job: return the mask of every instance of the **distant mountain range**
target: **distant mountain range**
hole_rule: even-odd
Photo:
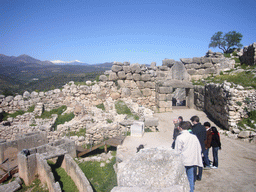
[[[3,94],[6,90],[11,91],[14,93],[21,93],[26,90],[30,91],[35,89],[40,90],[49,90],[52,86],[60,88],[66,83],[72,80],[73,81],[82,82],[88,80],[95,80],[96,76],[103,73],[103,72],[112,68],[113,62],[109,62],[96,64],[89,64],[83,63],[77,60],[68,62],[60,61],[41,61],[30,56],[26,55],[21,55],[17,57],[13,56],[7,56],[0,53],[0,94]]]

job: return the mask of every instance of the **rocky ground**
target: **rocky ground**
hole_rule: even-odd
[[[256,145],[239,140],[229,138],[223,134],[221,136],[222,150],[219,151],[219,169],[204,170],[202,180],[196,182],[195,189],[196,192],[214,191],[222,192],[243,191],[251,192],[256,191]],[[145,148],[157,147],[170,148],[172,143],[172,135],[174,127],[172,121],[175,118],[181,115],[185,121],[190,119],[191,116],[198,115],[202,123],[209,121],[213,125],[217,127],[213,122],[211,122],[204,112],[199,111],[192,109],[178,109],[165,113],[156,113],[154,116],[159,118],[159,127],[158,125],[159,132],[155,132],[145,133],[142,138],[131,137],[127,137],[122,145],[118,147],[118,151],[122,151],[121,159],[125,160],[135,154],[139,145],[143,144]],[[211,161],[212,159],[212,149],[209,154]]]

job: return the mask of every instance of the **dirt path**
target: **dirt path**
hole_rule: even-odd
[[[204,170],[202,180],[196,182],[195,188],[195,192],[210,192],[214,191],[221,192],[256,192],[256,144],[251,144],[238,140],[231,139],[223,135],[221,135],[222,150],[219,151],[219,169]],[[172,122],[174,118],[178,118],[179,115],[183,116],[184,120],[188,121],[192,115],[198,115],[200,119],[200,122],[204,123],[205,121],[209,121],[213,125],[217,127],[214,123],[209,120],[205,113],[192,109],[179,109],[166,113],[156,113],[155,116],[159,118],[159,132],[155,133],[145,133],[142,138],[127,137],[124,142],[123,147],[127,147],[127,156],[133,155],[136,151],[136,147],[143,143],[147,147],[159,147],[170,148],[172,141],[172,135],[174,127]],[[210,148],[209,157],[212,161],[212,151]]]

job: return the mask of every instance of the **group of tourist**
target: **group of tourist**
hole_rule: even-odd
[[[221,149],[220,137],[216,127],[211,127],[210,122],[205,122],[204,125],[201,124],[198,116],[192,116],[189,121],[183,121],[183,118],[181,116],[173,120],[174,126],[173,139],[172,148],[177,152],[181,154],[183,163],[185,167],[188,179],[190,186],[190,191],[193,192],[195,183],[196,180],[200,181],[202,178],[203,169],[214,169],[218,168],[218,150]],[[212,146],[213,157],[213,161],[209,161],[209,150]]]

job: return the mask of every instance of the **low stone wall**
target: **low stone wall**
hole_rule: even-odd
[[[46,132],[32,132],[34,133],[25,134],[17,137],[17,139],[12,141],[0,143],[0,162],[4,161],[6,158],[10,157],[7,151],[11,149],[17,153],[17,152],[23,150],[21,149],[26,149],[39,146],[44,144],[48,143],[47,136]],[[13,155],[15,155],[14,153]]]
[[[80,168],[73,159],[70,155],[66,154],[64,157],[64,159],[61,165],[62,169],[63,167],[67,173],[72,179],[75,183],[79,191],[84,192],[93,192],[93,190],[89,182]]]
[[[194,86],[194,104],[196,109],[199,110],[204,111],[205,109],[205,86],[195,85]]]
[[[248,46],[245,46],[243,49],[243,54],[240,58],[241,63],[244,63],[248,65],[256,65],[256,43],[254,43]]]
[[[42,183],[46,183],[49,190],[49,192],[60,192],[62,191],[59,183],[54,181],[56,180],[55,179],[51,170],[51,168],[48,164],[46,160],[44,159],[43,158],[40,154],[36,154],[37,170],[37,172],[38,176]]]

